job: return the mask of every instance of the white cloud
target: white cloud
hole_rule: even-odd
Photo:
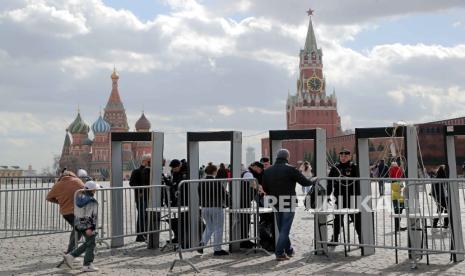
[[[74,14],[67,10],[54,8],[38,1],[27,4],[27,7],[4,12],[0,16],[0,23],[6,20],[10,20],[32,33],[41,33],[47,35],[52,35],[67,38],[71,38],[76,35],[82,35],[87,33],[90,31],[86,24],[86,20],[84,15],[78,13]]]
[[[104,106],[111,90],[110,74],[114,64],[120,72],[119,86],[131,126],[138,120],[142,107],[151,121],[153,129],[166,131],[166,152],[169,157],[185,157],[185,130],[236,129],[249,136],[269,129],[285,129],[285,101],[288,89],[295,91],[298,68],[298,54],[304,43],[308,20],[305,13],[309,3],[298,0],[216,1],[164,0],[171,10],[144,23],[128,10],[115,10],[99,0],[67,0],[9,1],[0,3],[0,34],[0,96],[8,101],[0,102],[1,117],[6,119],[0,122],[0,137],[4,139],[22,139],[26,136],[34,136],[33,145],[18,140],[40,167],[51,163],[51,154],[61,151],[65,128],[72,121],[77,104],[81,104],[83,117],[95,120],[100,106]],[[350,3],[331,0],[315,3],[316,14],[313,18],[317,39],[324,52],[324,69],[328,93],[336,86],[339,108],[344,128],[384,124],[400,120],[415,122],[463,115],[465,83],[465,42],[453,46],[397,43],[377,45],[362,52],[347,48],[346,42],[356,40],[361,32],[375,29],[382,24],[382,19],[447,9],[463,5],[463,1],[411,1],[400,5],[386,5],[378,1],[354,1]],[[260,139],[265,133],[244,138],[244,143],[260,148]],[[14,152],[0,145],[3,160],[18,160]],[[27,159],[25,152],[20,158]]]
[[[235,112],[235,110],[227,106],[225,106],[221,105],[217,107],[218,109],[218,113],[224,116],[230,116],[234,114]]]

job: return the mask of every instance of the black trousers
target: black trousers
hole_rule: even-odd
[[[66,255],[67,254],[73,251],[76,246],[75,238],[75,234],[76,232],[74,229],[74,222],[75,218],[74,214],[66,214],[68,215],[63,215],[63,217],[70,226],[71,224],[72,229],[69,239],[68,247],[66,251]],[[81,239],[82,235],[83,234],[79,231],[77,231],[77,239],[78,241]]]

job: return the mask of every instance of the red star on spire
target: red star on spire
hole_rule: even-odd
[[[314,11],[313,9],[312,11],[311,7],[307,12],[308,16],[312,16]]]

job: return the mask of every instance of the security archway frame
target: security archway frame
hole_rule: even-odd
[[[449,214],[452,240],[452,250],[463,252],[464,250],[464,246],[462,228],[461,213],[459,199],[460,201],[459,193],[459,189],[458,185],[453,185],[454,182],[447,186],[449,187],[448,195],[449,205]],[[465,136],[465,125],[458,125],[456,126],[444,126],[446,155],[449,171],[449,178],[454,179],[458,178],[456,160],[455,137],[458,136]],[[453,262],[459,262],[465,259],[465,254],[452,254]]]
[[[162,185],[163,159],[164,133],[160,132],[113,132],[110,134],[111,146],[111,187],[123,187],[123,153],[122,149],[123,143],[130,142],[152,142],[151,165],[150,185]],[[111,194],[111,237],[112,235],[111,244],[112,248],[124,246],[124,205],[123,190],[113,190]],[[153,208],[162,207],[161,194],[156,192],[155,188],[151,188],[149,202],[147,207]],[[148,248],[158,248],[159,244],[159,234],[150,234]]]
[[[292,130],[270,130],[269,133],[270,161],[272,164],[275,160],[274,156],[278,150],[282,148],[282,142],[289,140],[313,140],[314,144],[313,151],[314,151],[315,165],[314,171],[318,177],[325,177],[327,173],[326,148],[326,130],[319,128],[314,129]],[[315,247],[315,253],[322,252],[327,252],[327,231],[326,227],[327,217],[326,215],[315,214],[314,223]],[[275,242],[277,242],[278,232],[276,225],[275,226]],[[322,181],[320,184],[325,185]]]
[[[397,127],[361,128],[356,128],[355,133],[357,157],[357,161],[359,168],[359,176],[366,179],[370,177],[369,146],[369,138],[403,138],[406,149],[407,168],[406,173],[408,178],[418,178],[417,136],[416,128],[413,126],[399,126]],[[373,213],[360,206],[360,201],[364,201],[368,207],[372,208],[371,193],[371,184],[369,180],[360,180],[360,198],[363,200],[358,200],[358,208],[361,213],[361,240],[363,244],[375,245],[374,234],[374,222]],[[418,185],[408,185],[408,191],[407,195],[411,197],[415,195],[416,199],[408,200],[408,207],[412,214],[417,207],[414,202],[418,202]],[[417,248],[421,242],[421,234],[416,231],[409,231],[409,235],[413,235],[409,239]],[[362,255],[370,255],[375,253],[375,247],[361,247],[362,251]],[[417,225],[416,219],[411,219],[410,225]]]
[[[199,158],[200,154],[199,147],[200,142],[230,142],[230,161],[232,178],[241,178],[242,146],[242,133],[238,131],[219,131],[217,132],[187,132],[187,158],[189,173],[189,179],[194,180],[199,178],[199,166],[200,168]],[[198,187],[198,183],[192,183],[189,187],[189,210],[197,210],[199,205]],[[240,187],[237,185],[231,185],[230,196],[231,194],[231,208],[236,209],[240,209]],[[240,236],[240,231],[241,221],[230,221],[230,236],[231,240],[238,240]],[[190,238],[191,245],[199,245],[199,227],[193,227],[197,224],[191,223],[190,228],[191,237]],[[195,222],[199,221],[199,212],[189,212],[190,219],[191,222]],[[240,246],[238,243],[232,243],[230,246],[230,252],[238,251]],[[236,220],[236,216],[231,216],[231,220]]]

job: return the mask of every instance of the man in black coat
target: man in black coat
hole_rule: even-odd
[[[137,212],[138,212],[136,224],[136,233],[142,233],[147,231],[147,220],[148,218],[146,210],[149,197],[149,193],[148,189],[144,188],[135,189],[135,200]],[[146,154],[141,162],[141,166],[139,168],[132,171],[129,183],[130,186],[150,186],[150,170],[151,156]],[[146,234],[138,234],[136,238],[136,242],[146,242]]]
[[[294,167],[288,164],[288,160],[290,155],[288,150],[284,149],[278,150],[276,162],[272,166],[265,170],[263,177],[263,189],[267,196],[268,206],[273,207],[275,212],[279,235],[276,247],[275,253],[277,261],[282,261],[287,260],[295,254],[290,241],[289,236],[295,213],[295,208],[297,207],[296,188],[296,182],[303,186],[310,186],[314,184],[309,180],[298,170]]]
[[[341,180],[332,180],[328,181],[327,190],[327,194],[329,197],[332,193],[336,199],[335,203],[338,208],[350,208],[352,202],[353,204],[352,208],[355,208],[355,198],[360,195],[360,185],[359,181],[343,180],[344,177],[350,178],[359,176],[358,166],[351,161],[352,158],[350,150],[344,149],[339,154],[339,162],[334,165],[331,169],[328,176],[341,178]],[[331,242],[338,242],[340,231],[343,221],[344,215],[335,215],[334,222],[334,233]],[[354,224],[360,242],[361,236],[361,217],[360,212],[356,214],[349,214],[349,217]],[[334,244],[330,244],[330,246],[335,246]]]
[[[377,166],[377,175],[374,177],[383,178],[387,178],[388,176],[389,168],[385,163],[384,159],[380,159]],[[384,196],[385,187],[385,184],[383,180],[379,180],[378,182],[379,186],[379,192],[380,196]]]

